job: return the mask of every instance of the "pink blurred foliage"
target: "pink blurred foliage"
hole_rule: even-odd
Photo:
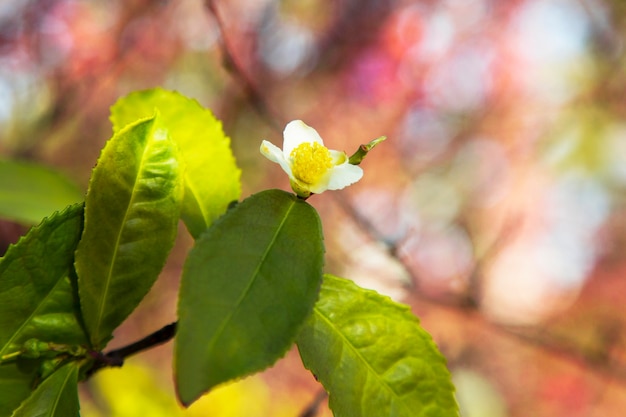
[[[18,114],[0,121],[0,152],[4,157],[28,158],[59,167],[84,184],[110,129],[107,107],[127,91],[160,85],[179,90],[210,106],[223,121],[243,171],[246,194],[268,187],[289,187],[284,176],[257,154],[262,138],[280,144],[284,122],[300,118],[317,129],[330,147],[350,151],[382,134],[390,137],[362,162],[366,174],[361,182],[339,193],[316,196],[310,202],[320,211],[326,233],[327,271],[351,278],[411,305],[448,357],[452,368],[471,368],[496,385],[510,416],[620,415],[626,395],[626,351],[623,279],[625,237],[623,154],[624,87],[623,58],[624,9],[618,1],[409,1],[356,0],[299,2],[207,1],[194,7],[175,2],[51,0],[18,4],[0,26],[0,82],[17,86],[16,75],[28,75],[46,88],[10,90],[5,105],[24,113],[31,109],[14,103],[48,102],[38,119],[20,125]],[[118,334],[117,341],[131,340],[153,323],[172,318],[178,274],[190,242],[184,240],[158,287],[164,295],[155,295]],[[291,354],[286,363],[268,373],[268,383],[280,389],[316,387]],[[215,35],[216,41],[190,47],[187,28]],[[293,39],[303,42],[291,66],[271,66],[271,59],[289,58]],[[597,134],[587,141],[561,133],[564,126]],[[580,160],[598,154],[600,169],[590,172]],[[558,51],[561,42],[571,46],[569,55]],[[570,28],[564,36],[549,26]],[[3,226],[2,234],[18,233]]]

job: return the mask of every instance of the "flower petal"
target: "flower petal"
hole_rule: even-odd
[[[323,141],[317,131],[300,120],[295,120],[288,123],[285,128],[283,134],[284,138],[283,147],[283,153],[285,158],[289,158],[293,150],[301,144],[307,142],[311,143],[316,142],[323,146]]]
[[[278,163],[284,171],[288,174],[290,178],[293,176],[291,168],[288,162],[285,158],[283,151],[269,141],[263,140],[260,148],[260,152],[267,158],[273,162]]]
[[[344,164],[338,165],[332,168],[326,189],[331,190],[336,190],[341,189],[358,181],[363,177],[363,170],[358,166],[345,163]]]
[[[267,158],[273,162],[278,163],[279,160],[284,158],[282,150],[275,145],[270,142],[264,139],[260,147],[260,152]]]
[[[347,162],[348,158],[345,152],[334,150],[329,150],[333,165],[338,165],[343,164]]]

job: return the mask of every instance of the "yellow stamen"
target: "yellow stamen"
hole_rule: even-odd
[[[326,147],[315,142],[312,143],[304,142],[294,149],[289,156],[293,159],[292,167],[292,171],[295,178],[307,184],[313,184],[319,181],[324,174],[332,167],[332,159],[329,151]]]

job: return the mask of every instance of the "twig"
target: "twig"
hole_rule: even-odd
[[[92,355],[95,360],[94,366],[87,372],[87,378],[100,369],[107,367],[120,367],[123,365],[125,358],[167,342],[173,338],[176,332],[177,322],[174,322],[165,326],[140,340],[118,349],[116,349],[104,354],[101,352],[92,352]]]
[[[319,410],[319,408],[322,403],[327,397],[326,391],[322,389],[316,395],[313,399],[303,410],[297,417],[315,417]]]
[[[413,283],[412,294],[421,304],[441,308],[475,317],[487,328],[498,334],[515,340],[520,343],[539,350],[557,359],[567,362],[604,378],[613,380],[626,387],[626,368],[622,366],[616,366],[606,361],[599,361],[592,355],[579,349],[566,346],[557,341],[526,334],[515,329],[489,321],[480,311],[476,292],[479,288],[473,288],[467,299],[446,300],[429,296],[419,290],[419,279],[411,270],[402,256],[399,249],[400,244],[397,240],[390,242],[375,226],[371,221],[364,216],[349,202],[341,198],[336,199],[339,204],[353,220],[371,239],[385,244],[387,252],[401,264],[412,278]],[[216,8],[215,0],[205,0],[206,7],[215,18],[221,34],[224,57],[227,69],[241,84],[251,105],[272,126],[276,128],[276,119],[268,109],[267,102],[236,60],[226,37],[223,23]],[[309,410],[315,411],[315,401],[301,413],[300,417],[310,417]]]
[[[227,37],[224,23],[214,0],[205,0],[205,8],[214,18],[220,34],[220,42],[224,63],[223,67],[228,71],[242,89],[248,101],[259,115],[263,119],[267,121],[274,130],[281,131],[281,125],[277,120],[275,112],[271,111],[261,92],[243,69],[235,55]]]
[[[468,319],[477,319],[486,328],[498,334],[515,340],[519,343],[541,351],[545,354],[569,363],[576,366],[585,371],[595,374],[600,377],[614,381],[622,386],[626,386],[626,367],[620,364],[611,363],[608,357],[598,358],[597,353],[585,351],[577,347],[568,346],[561,341],[534,333],[524,332],[514,327],[503,325],[490,321],[480,312],[478,303],[473,298],[448,300],[430,296],[418,290],[420,285],[416,285],[411,288],[411,294],[423,306],[431,306],[454,312],[467,314]],[[383,235],[372,222],[360,213],[352,203],[342,197],[336,196],[336,200],[362,231],[374,241],[386,243],[389,255],[398,261],[409,275],[412,281],[418,283],[418,279],[400,254],[397,244],[389,244]]]

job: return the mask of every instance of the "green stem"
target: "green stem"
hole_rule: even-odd
[[[349,163],[353,165],[359,165],[368,153],[376,146],[383,141],[387,139],[387,136],[382,136],[373,140],[367,144],[360,145],[358,149],[349,159]]]

